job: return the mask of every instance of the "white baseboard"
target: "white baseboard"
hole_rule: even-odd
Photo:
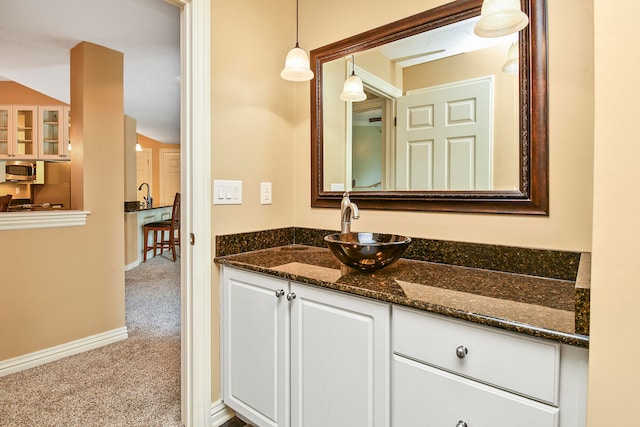
[[[129,271],[138,266],[141,264],[139,260],[134,261],[134,262],[124,266],[124,271]]]
[[[87,337],[67,343],[21,356],[5,360],[0,362],[0,377],[55,361],[63,358],[90,350],[128,338],[127,327],[121,327],[113,330]]]
[[[233,410],[226,406],[221,400],[217,400],[211,404],[211,427],[217,427],[221,425],[225,422],[234,417],[235,414]]]

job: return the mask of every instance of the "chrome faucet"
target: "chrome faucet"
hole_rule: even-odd
[[[148,183],[144,182],[138,187],[139,192],[145,184],[147,187],[147,193],[146,197],[143,197],[145,201],[146,208],[151,208],[152,206],[152,198],[150,194],[150,187]]]
[[[348,192],[345,192],[342,199],[341,206],[341,234],[345,234],[350,232],[351,219],[359,219],[359,212],[358,208],[356,204],[350,201]]]

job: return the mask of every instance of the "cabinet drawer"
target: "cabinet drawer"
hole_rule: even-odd
[[[558,389],[560,344],[530,338],[471,323],[394,306],[392,322],[393,351],[398,354],[518,393],[556,405],[558,404]]]
[[[468,427],[479,426],[504,427],[557,427],[559,409],[554,407],[500,390],[399,356],[394,355],[393,365],[392,426],[446,426],[455,427],[462,420]]]

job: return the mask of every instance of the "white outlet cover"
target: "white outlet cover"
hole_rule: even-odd
[[[263,205],[272,204],[272,186],[271,182],[262,182],[260,185],[261,204]]]

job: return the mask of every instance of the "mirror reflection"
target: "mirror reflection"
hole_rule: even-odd
[[[366,50],[322,63],[323,165],[323,191],[379,192],[384,191],[458,191],[519,190],[520,145],[519,140],[519,87],[517,59],[518,34],[497,38],[480,38],[473,33],[473,27],[480,17],[473,17]],[[358,102],[346,102],[339,99],[345,80],[354,72],[363,82],[366,99]],[[509,50],[516,57],[508,64]]]
[[[529,25],[517,33],[516,47],[511,43],[512,39],[502,39],[502,45],[490,45],[475,49],[466,48],[446,55],[455,43],[441,47],[436,44],[417,53],[413,50],[399,54],[394,63],[383,49],[395,47],[393,42],[410,39],[418,45],[429,45],[419,37],[434,37],[432,30],[473,24],[463,22],[480,16],[482,0],[457,0],[312,50],[310,60],[315,76],[311,85],[311,207],[339,207],[343,190],[351,190],[351,198],[365,209],[548,215],[549,201],[548,157],[547,34],[546,0],[521,0],[522,11],[528,16]],[[365,83],[368,96],[362,103],[338,101],[351,66]],[[449,93],[452,85],[463,87],[478,84],[482,93],[483,81],[490,108],[479,108],[478,93],[471,92],[453,100],[440,96],[441,88]],[[425,94],[433,96],[435,101],[418,103],[417,108],[404,106],[402,99]],[[442,125],[461,132],[443,135],[447,144],[439,144],[433,129]],[[365,143],[374,132],[363,128],[378,122],[380,138],[374,139],[372,151]],[[489,134],[482,136],[482,126],[474,131],[462,131],[469,122],[483,123]],[[435,57],[441,54],[448,56],[419,64],[408,64],[421,56]],[[495,50],[493,60],[480,59],[481,52]],[[481,137],[490,142],[483,151],[478,149]],[[506,62],[509,50],[515,57],[510,68]],[[471,39],[472,30],[460,31],[465,39]],[[442,39],[455,40],[454,36],[445,33]],[[503,71],[515,71],[514,75],[504,75]],[[446,108],[436,108],[438,103],[445,104]]]

